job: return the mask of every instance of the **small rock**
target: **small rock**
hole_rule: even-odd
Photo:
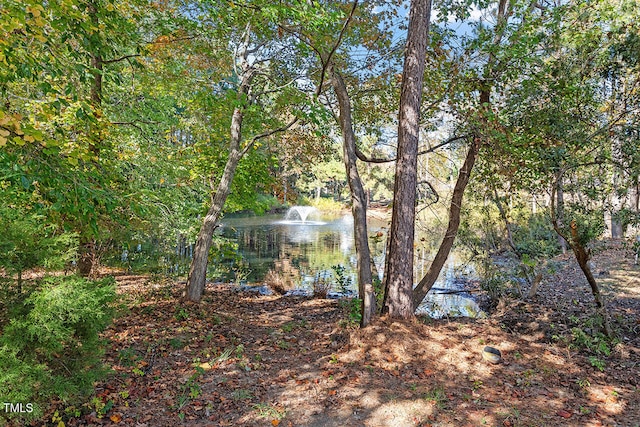
[[[482,355],[483,359],[493,364],[498,364],[502,360],[501,356],[501,352],[497,349],[489,346],[485,346],[483,350]]]

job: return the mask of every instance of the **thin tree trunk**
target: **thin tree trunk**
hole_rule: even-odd
[[[241,149],[242,131],[242,126],[246,109],[245,98],[249,94],[251,86],[257,70],[248,64],[249,28],[247,28],[243,49],[238,53],[242,63],[242,70],[240,74],[240,84],[237,96],[237,100],[240,105],[235,108],[232,116],[230,130],[229,155],[216,190],[212,197],[211,205],[204,219],[197,238],[186,286],[184,298],[188,301],[197,302],[201,300],[205,287],[209,252],[212,242],[213,235],[220,215],[230,191],[232,182],[238,165],[243,156],[253,147],[256,141],[279,132],[286,131],[297,122],[298,118],[293,118],[286,126],[257,135]]]
[[[89,277],[92,273],[95,267],[96,251],[96,245],[94,239],[87,239],[85,238],[81,240],[78,252],[77,269],[78,273],[83,277]]]
[[[413,305],[414,309],[418,307],[437,279],[449,255],[459,228],[461,208],[465,189],[469,181],[474,164],[479,152],[482,141],[481,136],[476,134],[464,162],[455,185],[450,206],[449,221],[445,235],[436,255],[427,273],[418,284],[413,292]],[[495,55],[491,53],[484,71],[485,78],[480,89],[479,104],[480,114],[479,118],[482,127],[486,127],[487,115],[490,110],[491,81],[496,78],[492,74],[494,64],[496,60]],[[508,0],[500,0],[498,7],[498,20],[493,40],[493,46],[499,46],[503,36],[509,13]]]
[[[578,235],[577,225],[575,221],[572,221],[570,225],[571,231],[571,246],[578,263],[586,278],[589,284],[596,303],[596,307],[603,320],[603,328],[604,332],[607,337],[612,337],[613,335],[609,320],[606,304],[591,270],[588,263],[590,256],[580,242]]]
[[[462,202],[465,190],[470,178],[471,171],[477,158],[480,147],[480,138],[476,136],[468,152],[456,182],[453,193],[449,211],[449,223],[443,239],[437,253],[426,274],[420,281],[413,292],[413,308],[417,308],[430,290],[437,279],[448,257],[454,242],[459,227]]]
[[[354,232],[358,269],[358,282],[359,294],[362,299],[361,315],[361,327],[366,327],[375,314],[376,306],[372,283],[371,261],[366,218],[366,196],[357,167],[356,144],[356,137],[353,130],[350,99],[344,82],[341,76],[334,70],[331,82],[337,97],[340,111],[339,120],[343,138],[343,147],[345,168],[351,193],[352,209],[354,220]]]
[[[640,213],[640,177],[636,177],[635,180],[635,193],[632,205],[633,205],[632,208],[637,212],[635,213]]]
[[[415,210],[417,175],[417,160],[419,137],[420,111],[425,63],[426,50],[428,41],[431,9],[431,0],[411,0],[405,59],[403,70],[399,112],[398,147],[394,189],[394,199],[389,237],[390,241],[385,274],[385,311],[393,318],[409,319],[414,317],[413,298],[413,253],[415,229]]]
[[[95,107],[101,106],[102,102],[103,59],[99,52],[93,52],[91,55],[91,64],[93,79],[90,96],[91,104]],[[99,26],[99,19],[96,5],[94,1],[89,1],[88,8],[91,22],[97,29]]]
[[[236,149],[231,151],[228,159],[221,179],[209,209],[198,234],[186,286],[185,297],[186,301],[198,302],[201,300],[206,283],[206,275],[208,263],[208,257],[214,232],[221,212],[228,196],[233,178],[241,157],[241,152]],[[238,107],[232,121],[232,130],[236,124],[239,130],[243,114]]]
[[[238,165],[244,153],[240,149],[240,143],[242,136],[242,123],[244,118],[245,106],[241,105],[235,108],[231,119],[229,154],[222,176],[219,182],[210,207],[199,231],[187,281],[185,295],[187,301],[197,302],[201,300],[205,287],[209,252],[212,242],[213,235],[220,215],[230,191],[231,185]],[[248,92],[254,73],[250,70],[245,70],[244,76],[242,76],[238,96],[239,102]]]
[[[82,277],[87,277],[91,275],[96,267],[95,262],[97,258],[95,240],[81,233],[78,251],[77,271]],[[103,57],[97,52],[92,52],[90,65],[92,70],[93,79],[90,90],[90,102],[95,112],[100,110],[102,103]],[[97,159],[100,154],[102,142],[100,129],[93,128],[89,140],[89,150]],[[97,28],[99,24],[98,12],[94,1],[90,1],[88,5],[89,15],[92,24]]]
[[[507,213],[499,198],[498,192],[494,188],[494,202],[504,223],[507,234],[507,241],[513,252],[519,260],[519,267],[521,270],[527,283],[530,287],[530,293],[528,297],[533,297],[542,278],[541,272],[536,275],[535,266],[529,270],[523,261],[523,254],[517,247],[513,238],[512,225],[508,218]],[[523,296],[520,287],[518,287],[521,297]]]
[[[557,193],[556,197],[557,203],[557,213],[558,219],[562,224],[564,220],[564,195],[562,179],[560,176],[556,184],[556,191]],[[563,255],[567,253],[567,242],[562,234],[558,233],[558,242],[561,248]],[[556,201],[552,200],[552,204]]]
[[[558,215],[555,204],[556,199],[557,181],[552,185],[550,212],[552,224],[557,234],[563,237],[566,242],[568,242],[585,277],[590,286],[596,304],[596,308],[603,320],[603,331],[607,337],[613,337],[613,332],[610,325],[608,313],[604,298],[601,293],[598,285],[590,269],[588,261],[590,257],[589,253],[580,242],[578,227],[576,222],[573,219],[570,224],[570,235],[566,237],[563,233],[563,224]],[[561,179],[562,173],[558,174],[557,180]]]
[[[543,277],[543,274],[539,272],[540,273],[537,273],[532,282],[527,297],[529,299],[534,298],[536,294]]]

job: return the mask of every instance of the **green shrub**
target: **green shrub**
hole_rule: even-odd
[[[252,209],[255,214],[261,215],[270,210],[282,207],[282,205],[277,198],[271,195],[257,194],[256,199],[254,205]]]
[[[303,205],[310,205],[316,208],[324,215],[339,215],[345,208],[344,204],[331,198],[322,197],[318,199],[310,199],[312,200],[305,199]]]
[[[92,391],[94,382],[105,373],[100,362],[102,348],[99,334],[111,322],[114,312],[111,304],[115,297],[115,287],[113,278],[91,281],[75,276],[54,278],[47,278],[42,281],[40,289],[34,292],[23,301],[23,314],[10,319],[0,340],[0,393],[5,402],[20,403],[33,403],[33,413],[15,415],[22,417],[37,417],[42,415],[44,405],[54,398],[69,402]]]
[[[521,254],[526,255],[532,259],[541,258],[550,258],[556,255],[560,252],[560,248],[557,235],[553,229],[548,213],[544,212],[532,215],[527,220],[525,224],[515,224],[512,229],[513,239],[516,247]]]
[[[44,267],[50,269],[61,269],[75,258],[78,238],[74,233],[62,233],[57,226],[48,223],[46,216],[21,209],[13,209],[6,207],[0,207],[0,216],[1,220],[0,234],[0,268],[4,268],[11,275],[16,275],[17,293],[21,293],[22,275],[24,271],[37,267]]]
[[[338,285],[338,289],[341,293],[345,294],[349,291],[353,284],[352,278],[347,274],[346,267],[340,264],[338,265],[334,265],[331,267],[334,272],[335,279]]]
[[[358,298],[347,298],[339,300],[339,305],[347,315],[346,318],[340,321],[340,325],[343,327],[349,327],[358,325],[361,321],[361,308],[362,300]]]

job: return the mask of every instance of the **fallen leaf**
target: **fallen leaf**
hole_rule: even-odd
[[[118,414],[114,414],[110,416],[110,420],[115,423],[119,423],[122,419],[120,415]]]
[[[565,410],[562,409],[557,411],[557,415],[566,419],[570,418],[572,415],[573,414]]]
[[[274,426],[278,426],[280,422],[279,420],[275,419],[271,421],[271,424]]]

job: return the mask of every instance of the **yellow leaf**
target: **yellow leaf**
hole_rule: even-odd
[[[64,422],[63,421],[59,421],[57,427],[66,427]]]
[[[279,420],[275,419],[271,421],[271,424],[274,426],[278,426],[280,422]]]
[[[24,138],[24,140],[30,143],[32,143],[36,140],[35,139],[33,136],[29,135],[25,135]]]
[[[207,371],[212,369],[212,367],[210,363],[206,362],[202,363],[194,363],[190,366],[195,367],[199,367],[204,370]]]
[[[36,17],[40,16],[41,13],[40,10],[34,7],[27,7],[27,11],[31,13],[34,17]]]
[[[0,136],[0,147],[2,147],[6,145],[7,141],[8,140],[4,137]]]

